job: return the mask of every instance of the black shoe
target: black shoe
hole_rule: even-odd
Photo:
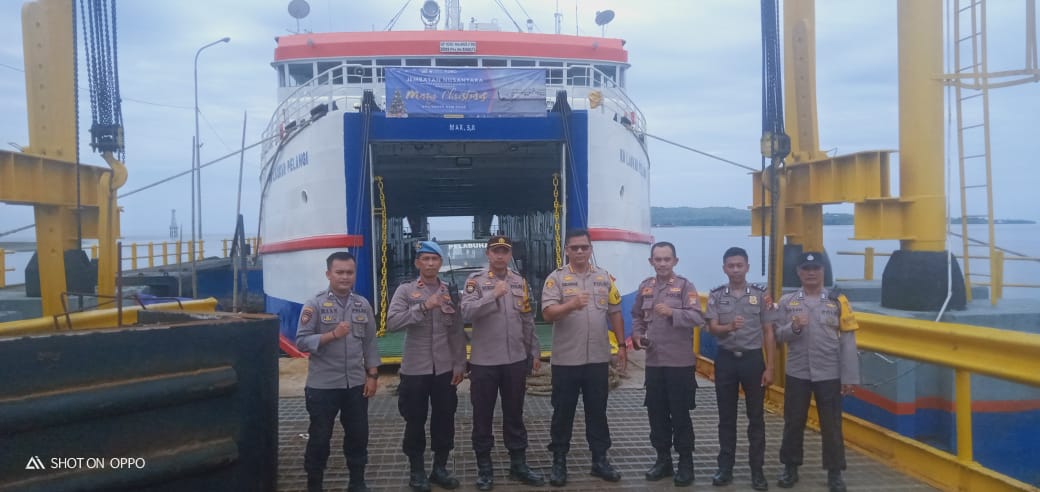
[[[348,465],[349,475],[349,480],[347,490],[349,492],[369,492],[370,489],[368,488],[364,478],[365,474],[365,465]]]
[[[785,465],[784,471],[777,483],[780,488],[791,488],[799,481],[798,470],[797,466],[793,465]]]
[[[410,471],[409,476],[409,487],[415,492],[430,492],[431,488],[424,469],[424,456],[420,454],[413,456],[409,456]]]
[[[657,481],[665,477],[674,475],[673,464],[670,450],[658,450],[656,461],[645,473],[645,477],[647,481]]]
[[[764,491],[768,490],[768,482],[761,467],[756,469],[752,469],[751,476],[752,488],[757,491]]]
[[[566,454],[557,452],[553,454],[553,459],[549,482],[552,486],[561,487],[567,485],[567,473]]]
[[[530,486],[541,486],[546,484],[542,475],[530,469],[526,462],[526,454],[524,450],[510,450],[510,462],[509,477],[514,480],[520,481]]]
[[[828,486],[830,492],[846,492],[846,485],[843,479],[841,470],[828,470]]]
[[[492,490],[494,484],[493,469],[490,453],[480,453],[476,456],[478,471],[478,476],[475,484],[479,490],[484,491]]]
[[[621,476],[619,472],[615,470],[608,460],[605,454],[593,456],[592,466],[590,471],[590,475],[597,477],[610,482],[615,482],[620,480]]]
[[[460,482],[447,470],[446,466],[448,457],[446,453],[444,454],[436,454],[434,458],[433,467],[428,479],[431,484],[446,489],[454,489],[460,487]]]
[[[681,452],[676,472],[673,478],[673,484],[678,487],[685,487],[691,485],[694,480],[694,472],[692,452]]]
[[[730,484],[733,480],[732,469],[719,468],[713,476],[712,481],[712,486],[725,486]]]
[[[307,492],[323,492],[323,473],[319,472],[315,473],[307,473]]]

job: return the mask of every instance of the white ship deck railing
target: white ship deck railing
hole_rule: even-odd
[[[364,91],[371,90],[382,108],[386,107],[385,88],[382,67],[377,67],[373,76],[373,66],[353,64],[341,64],[322,72],[306,83],[298,87],[280,103],[274,112],[263,134],[264,143],[262,149],[264,168],[261,174],[261,179],[270,165],[270,152],[295,132],[309,124],[312,119],[311,111],[316,108],[320,111],[334,112],[360,108]],[[630,121],[632,130],[639,134],[645,133],[646,123],[643,113],[612,78],[590,65],[571,65],[564,76],[552,75],[546,86],[546,99],[547,109],[551,108],[555,101],[557,90],[567,90],[568,102],[573,110],[590,109],[589,94],[597,90],[602,96],[600,110],[613,112],[619,120],[624,117]]]

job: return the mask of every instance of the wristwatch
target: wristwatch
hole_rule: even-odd
[[[377,380],[378,378],[378,374],[365,373],[367,378]]]

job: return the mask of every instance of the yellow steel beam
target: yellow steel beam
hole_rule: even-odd
[[[69,0],[39,0],[25,3],[22,9],[23,48],[24,52],[27,107],[30,144],[24,151],[30,154],[48,157],[62,161],[73,162],[77,161],[76,118],[76,91],[74,78],[75,62],[74,56],[73,2]]]
[[[913,231],[913,238],[901,240],[901,248],[917,251],[944,251],[946,234],[945,186],[943,160],[943,88],[941,76],[943,69],[942,0],[897,1],[898,24],[899,122],[899,141],[900,157],[899,174],[900,196],[906,203],[903,220]]]
[[[943,323],[857,312],[856,317],[861,329],[857,333],[857,344],[860,349],[870,350],[958,369],[962,369],[1019,383],[1040,386],[1040,335],[954,323]]]
[[[97,329],[106,328],[112,328],[117,326],[119,313],[117,309],[112,308],[74,313],[67,316],[49,316],[38,318],[0,323],[0,336],[18,336],[48,334],[59,331]],[[213,298],[204,299],[179,302],[171,302],[148,305],[146,310],[159,311],[215,312],[217,301]],[[124,325],[132,325],[138,323],[138,312],[142,310],[141,306],[136,304],[122,308],[122,321]]]
[[[783,3],[784,60],[786,61],[784,74],[785,126],[791,141],[791,154],[788,162],[804,162],[822,159],[826,156],[819,148],[819,138],[816,97],[815,8],[815,0],[788,0]]]
[[[14,204],[60,206],[70,208],[76,207],[77,172],[75,163],[57,159],[23,153],[0,150],[0,201]],[[97,186],[103,175],[112,171],[101,167],[79,165],[80,193],[80,206],[88,208],[98,209],[100,202]]]

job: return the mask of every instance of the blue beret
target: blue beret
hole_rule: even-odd
[[[423,253],[432,253],[438,255],[439,257],[443,257],[443,253],[440,247],[436,242],[432,241],[421,241],[418,245],[416,252],[416,257]]]

